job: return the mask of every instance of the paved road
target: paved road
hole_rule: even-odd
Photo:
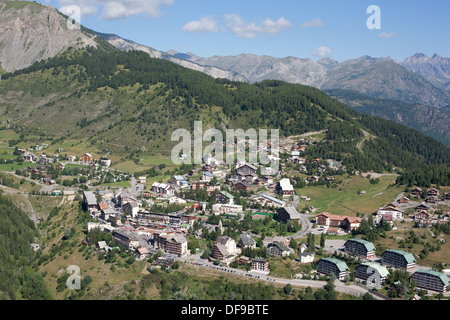
[[[294,286],[317,288],[322,288],[326,285],[327,281],[322,281],[299,279],[288,279],[278,278],[259,272],[248,272],[244,270],[228,267],[216,266],[212,263],[206,260],[200,258],[202,254],[202,252],[197,253],[197,254],[186,257],[176,258],[178,260],[198,266],[198,267],[209,268],[218,272],[228,273],[252,278],[261,281],[271,283],[275,283],[283,285],[290,284]],[[335,290],[342,293],[347,293],[356,296],[362,296],[369,291],[363,287],[356,285],[348,285],[338,280],[335,280]],[[377,296],[372,296],[376,299],[381,300],[383,299]]]

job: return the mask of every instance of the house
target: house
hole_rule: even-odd
[[[395,205],[391,204],[389,204],[381,208],[376,211],[377,218],[380,219],[383,215],[390,214],[391,214],[394,220],[399,220],[403,219],[403,211],[399,209],[397,209]]]
[[[74,163],[76,159],[76,156],[71,155],[69,156],[68,157],[68,162],[70,163]]]
[[[314,261],[315,253],[313,252],[307,251],[308,248],[306,244],[302,243],[299,247],[299,262],[302,263],[311,263]]]
[[[385,251],[382,255],[382,264],[385,265],[400,269],[407,270],[407,271],[413,269],[416,265],[416,260],[412,254],[401,250],[395,249],[391,249]]]
[[[294,189],[288,177],[284,179],[280,180],[278,184],[277,185],[277,191],[285,197],[286,197],[290,196],[294,194]]]
[[[242,248],[247,248],[256,249],[256,242],[251,236],[249,233],[244,233],[240,235],[241,245]]]
[[[170,197],[174,195],[175,193],[175,191],[172,186],[168,185],[169,184],[155,182],[152,186],[151,191],[161,196]]]
[[[229,193],[225,191],[221,191],[216,194],[216,202],[220,203],[233,204],[234,204],[234,196]]]
[[[85,164],[91,164],[93,161],[94,160],[92,155],[89,153],[85,153],[85,154],[81,156],[80,161]]]
[[[86,209],[86,210],[90,210],[97,209],[98,207],[97,199],[95,195],[92,191],[84,191],[83,194],[83,202]]]
[[[299,212],[295,209],[296,208],[291,206],[289,207],[283,207],[278,209],[277,212],[277,218],[285,223],[287,223],[293,221],[299,221],[301,217]]]
[[[316,225],[323,226],[329,228],[341,228],[347,232],[349,232],[359,227],[361,223],[362,219],[358,217],[351,217],[347,216],[333,215],[327,212],[325,212],[316,216]]]
[[[350,239],[345,242],[344,247],[344,251],[347,253],[364,257],[365,258],[371,258],[375,257],[375,248],[372,242],[367,241],[362,239]]]
[[[267,273],[270,272],[269,268],[269,264],[268,260],[262,259],[252,259],[251,264],[251,271],[263,272]]]
[[[406,197],[402,197],[397,200],[397,202],[400,204],[407,203],[411,200],[410,199]]]
[[[449,279],[447,275],[443,273],[438,272],[429,270],[419,270],[413,274],[410,278],[410,282],[415,281],[418,288],[439,292],[445,293],[449,288]]]
[[[247,191],[251,191],[252,189],[251,185],[244,181],[242,181],[233,184],[233,188],[238,189],[236,190]]]
[[[433,195],[429,195],[426,199],[425,201],[428,203],[432,203],[432,204],[440,202],[442,200],[437,196]]]
[[[346,232],[350,232],[353,230],[355,230],[360,227],[362,220],[360,217],[345,217],[341,224],[341,228],[345,230]]]
[[[440,193],[440,191],[439,190],[435,188],[432,188],[427,190],[427,194],[428,196],[432,196],[439,197]]]
[[[386,280],[389,275],[389,271],[386,267],[374,262],[365,262],[358,265],[355,270],[355,277],[359,279],[367,282],[369,278],[373,278],[368,285],[372,285],[377,278],[380,285]]]
[[[339,260],[334,258],[323,258],[321,259],[320,259],[316,266],[317,271],[328,276],[332,276],[333,275],[339,280],[344,280],[348,276],[350,272],[348,267],[345,262]]]
[[[135,251],[136,259],[138,260],[142,260],[146,259],[149,253],[149,252],[147,248],[139,248]]]
[[[420,188],[413,188],[410,193],[413,197],[418,198],[420,198],[422,196],[423,190]]]
[[[279,242],[272,242],[274,243],[270,244],[269,243],[268,250],[269,255],[277,257],[281,257],[288,256],[291,252],[285,245]]]
[[[428,212],[430,210],[430,206],[426,204],[423,203],[418,206],[416,207],[415,208],[416,213],[418,211],[424,211]]]
[[[257,171],[257,169],[256,167],[249,164],[244,164],[237,168],[237,173],[242,175],[244,176],[249,174],[252,175],[256,175]]]
[[[100,164],[105,167],[109,167],[111,164],[112,163],[110,159],[105,157],[102,157],[100,160]]]
[[[188,186],[188,184],[184,176],[178,175],[176,175],[171,178],[170,182],[175,185],[180,187],[184,187]]]

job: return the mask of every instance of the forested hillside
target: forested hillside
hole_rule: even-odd
[[[35,64],[27,69],[4,75],[0,89],[0,111],[4,120],[25,137],[32,135],[44,136],[57,146],[67,140],[83,141],[103,152],[125,153],[146,151],[169,154],[173,145],[170,141],[171,132],[179,128],[185,128],[192,131],[194,121],[202,120],[205,127],[245,129],[252,128],[280,129],[282,135],[291,136],[313,131],[328,130],[326,139],[308,150],[307,156],[342,160],[350,171],[392,171],[394,167],[409,170],[424,168],[430,165],[442,165],[448,172],[449,148],[417,131],[391,121],[368,115],[362,115],[353,109],[315,88],[278,81],[267,81],[251,84],[213,78],[201,73],[187,69],[165,60],[153,59],[143,52],[110,52],[89,48],[78,50],[71,50],[62,55]],[[438,179],[442,186],[446,183],[445,176]]]
[[[37,239],[39,233],[33,221],[19,208],[9,199],[0,193],[0,300],[8,299],[46,300],[51,298],[44,280],[41,274],[32,265],[36,258],[36,254],[31,248],[31,243]]]

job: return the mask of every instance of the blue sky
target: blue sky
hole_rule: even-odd
[[[375,57],[390,57],[401,60],[418,52],[431,56],[436,53],[442,56],[450,57],[450,1],[446,0],[421,1],[415,0],[320,0],[313,1],[293,0],[233,0],[227,1],[207,0],[42,0],[38,2],[46,5],[50,4],[63,11],[74,5],[79,9],[80,20],[83,25],[96,31],[115,34],[162,51],[175,50],[182,52],[191,52],[200,56],[227,55],[236,55],[244,53],[281,57],[292,56],[317,60],[324,57],[328,57],[341,61],[367,55]],[[367,13],[367,8],[372,5],[379,6],[381,15],[381,29],[368,29],[367,22],[374,12]]]

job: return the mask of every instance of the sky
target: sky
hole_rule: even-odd
[[[102,33],[111,33],[161,51],[175,50],[179,52],[190,52],[203,57],[248,54],[267,55],[281,58],[289,56],[317,60],[327,57],[340,61],[357,58],[366,55],[374,57],[389,57],[402,61],[418,52],[431,56],[436,53],[444,57],[450,57],[450,0],[317,0],[313,1],[295,0],[231,0],[227,1],[211,0],[39,0],[43,5],[53,5],[58,9],[77,20],[86,27]]]

